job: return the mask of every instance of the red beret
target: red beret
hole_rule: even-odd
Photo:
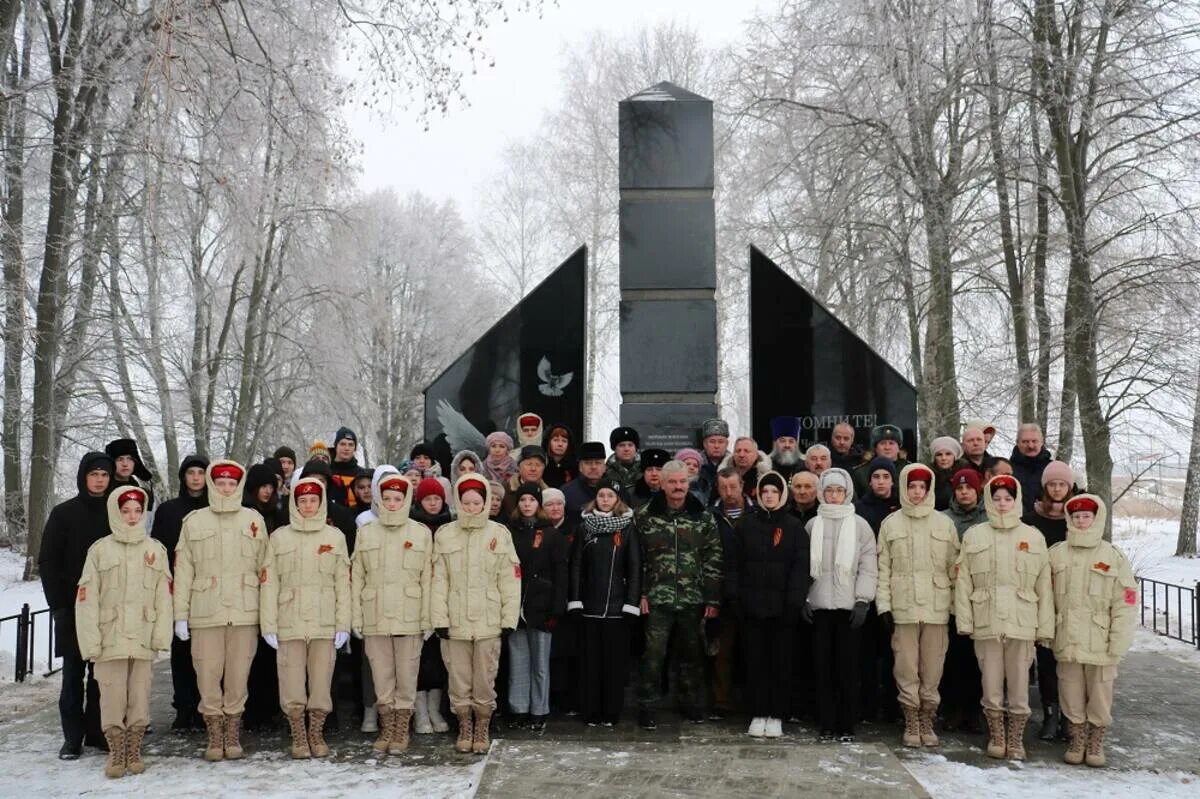
[[[1092,497],[1080,496],[1068,500],[1064,508],[1068,514],[1084,511],[1095,513],[1099,511],[1099,505]]]
[[[925,482],[927,486],[932,485],[933,476],[932,472],[923,466],[919,466],[909,471],[906,478],[906,483],[910,483],[914,481]]]
[[[481,479],[472,477],[462,480],[457,487],[457,492],[460,498],[467,490],[476,490],[486,497],[488,488],[487,483]],[[439,490],[442,488],[439,483]]]
[[[982,481],[978,472],[973,469],[968,468],[964,468],[956,471],[951,479],[951,486],[956,488],[960,485],[968,485],[978,493],[981,489],[982,485]]]
[[[297,499],[302,496],[314,495],[319,497],[323,495],[323,489],[320,482],[302,482],[298,483],[293,493]]]
[[[989,483],[989,490],[993,495],[997,489],[1003,488],[1008,489],[1015,497],[1017,493],[1019,484],[1016,479],[1010,475],[1000,475],[993,478]]]
[[[410,484],[407,479],[399,475],[393,475],[383,479],[379,484],[379,488],[380,492],[387,490],[399,491],[403,494],[407,494]]]
[[[519,417],[519,426],[523,427],[528,426],[536,426],[542,423],[540,417],[534,414],[525,414]]]
[[[239,465],[229,463],[215,465],[211,471],[211,476],[213,480],[225,478],[240,481],[245,473]]]
[[[129,489],[119,494],[117,503],[118,509],[127,502],[132,500],[138,503],[141,507],[145,508],[145,495],[140,489]]]

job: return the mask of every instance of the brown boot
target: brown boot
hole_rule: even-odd
[[[928,747],[935,747],[939,745],[939,740],[934,730],[934,721],[938,705],[922,703],[919,712],[918,720],[920,741],[921,745]]]
[[[1087,725],[1083,723],[1068,722],[1069,745],[1063,757],[1065,764],[1078,765],[1084,763],[1085,752],[1087,745]]]
[[[126,731],[117,727],[113,727],[104,731],[104,735],[109,748],[108,760],[104,769],[105,776],[109,778],[119,778],[124,776],[126,772],[126,752],[125,745]]]
[[[145,725],[127,729],[125,735],[126,767],[128,773],[136,775],[145,772],[145,764],[142,758],[142,744],[146,729]]]
[[[291,756],[295,759],[306,759],[311,757],[304,717],[304,712],[301,708],[288,714],[289,729],[292,741]]]
[[[1004,711],[998,710],[985,710],[984,713],[988,728],[989,737],[985,753],[990,757],[1000,759],[1004,758],[1006,753],[1006,736]]]
[[[398,709],[392,711],[394,731],[388,749],[388,754],[399,754],[407,749],[409,745],[410,729],[410,723],[413,713],[413,709]]]
[[[1006,745],[1006,755],[1009,760],[1022,761],[1026,758],[1026,752],[1023,741],[1023,736],[1030,713],[1020,714],[1009,713]]]
[[[208,738],[207,747],[204,753],[204,757],[207,761],[214,762],[224,760],[224,716],[219,714],[204,715],[204,720]]]
[[[326,711],[310,710],[308,714],[308,741],[312,756],[318,758],[329,757],[330,750],[323,737],[323,725],[328,714]]]
[[[389,707],[378,706],[377,711],[379,726],[379,737],[373,742],[372,746],[375,751],[382,753],[388,752],[390,741],[395,737],[395,711]]]
[[[901,707],[904,717],[904,730],[902,740],[903,745],[907,747],[921,747],[921,739],[919,729],[918,708],[902,704]]]
[[[470,709],[456,712],[459,724],[459,731],[455,746],[456,750],[461,753],[470,753],[472,750],[474,731],[473,733],[473,716]]]
[[[490,748],[490,734],[489,726],[491,715],[491,710],[482,710],[476,709],[474,715],[474,725],[472,745],[472,751],[477,754],[486,754]]]
[[[1107,727],[1088,725],[1087,724],[1087,737],[1085,761],[1087,766],[1096,767],[1103,767],[1106,761],[1103,742]]]
[[[239,759],[243,757],[244,752],[240,742],[241,720],[241,714],[224,716],[223,742],[226,759]]]

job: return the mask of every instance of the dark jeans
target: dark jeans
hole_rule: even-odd
[[[260,636],[248,677],[248,697],[244,712],[245,723],[252,727],[270,722],[278,715],[280,706],[276,650],[269,646]]]
[[[94,744],[103,740],[100,721],[100,693],[98,684],[94,677],[92,664],[73,654],[63,654],[62,683],[59,701],[60,716],[65,742],[77,744],[85,740]]]
[[[859,693],[861,674],[858,666],[861,630],[852,630],[850,626],[851,610],[814,610],[813,615],[812,645],[817,699],[817,715],[820,728],[840,734],[853,734],[858,715]]]
[[[197,713],[199,698],[195,671],[191,656],[190,641],[182,641],[172,636],[170,655],[173,693],[172,706],[180,713]]]
[[[742,618],[740,622],[741,632],[741,645],[746,665],[746,692],[750,715],[756,717],[786,718],[791,698],[793,639],[794,623],[785,622],[783,618],[763,619]]]
[[[1040,646],[1035,646],[1037,668],[1038,688],[1043,706],[1050,704],[1059,704],[1057,673],[1056,666],[1057,662],[1052,649]]]
[[[628,670],[630,623],[626,618],[607,619],[593,618],[583,618],[582,622],[580,667],[582,672],[580,687],[581,712],[586,716],[600,715],[615,721],[621,713]]]
[[[861,700],[862,719],[873,721],[878,720],[881,714],[886,719],[894,719],[899,715],[898,694],[894,678],[894,657],[890,636],[878,618],[874,603],[871,603],[865,623],[860,630],[861,664]]]

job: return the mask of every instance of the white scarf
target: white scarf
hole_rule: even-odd
[[[853,570],[857,554],[857,527],[854,506],[850,504],[837,505],[821,504],[818,508],[818,515],[814,520],[810,538],[810,574],[814,581],[820,578],[822,574],[824,546],[824,537],[827,531],[835,535],[833,572],[836,585],[846,585],[853,577]]]

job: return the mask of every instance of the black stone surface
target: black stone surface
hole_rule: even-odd
[[[664,81],[619,103],[619,184],[622,189],[714,188],[713,102]]]
[[[917,391],[905,378],[764,254],[751,246],[750,312],[752,434],[765,450],[771,447],[770,419],[777,416],[801,417],[801,447],[820,442],[827,444],[834,424],[845,419],[855,426],[857,444],[867,448],[871,427],[888,422],[903,428],[907,452],[916,453]]]
[[[621,424],[633,427],[639,431],[642,448],[662,448],[673,454],[677,450],[684,447],[696,447],[700,444],[699,427],[703,420],[718,416],[717,406],[713,404],[679,402],[667,404],[659,403],[623,403],[621,407]]]
[[[620,385],[622,394],[667,392],[716,393],[717,386],[716,306],[712,300],[681,301],[655,301],[620,302],[621,369]]]
[[[716,289],[714,204],[711,198],[650,199],[648,200],[620,200],[620,277],[622,289],[660,289],[675,288]]]

